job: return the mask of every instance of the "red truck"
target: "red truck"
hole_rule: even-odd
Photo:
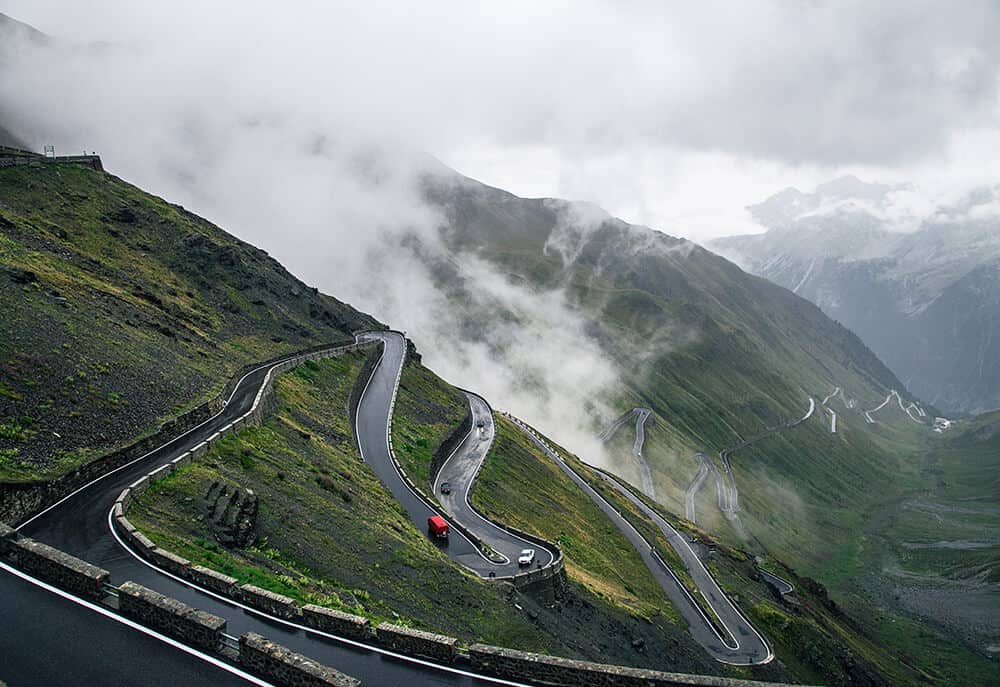
[[[428,531],[432,536],[443,539],[447,538],[449,533],[449,524],[440,515],[434,515],[428,518]]]

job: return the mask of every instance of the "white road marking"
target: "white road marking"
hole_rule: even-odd
[[[0,568],[11,574],[58,596],[106,617],[141,633],[154,638],[214,666],[222,669],[245,680],[249,683],[261,687],[277,687],[272,683],[267,682],[245,672],[213,656],[206,654],[129,619],[115,613],[108,609],[75,596],[24,573],[0,561]]]

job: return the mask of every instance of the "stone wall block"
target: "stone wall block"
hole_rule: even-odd
[[[15,541],[8,541],[8,556],[19,569],[71,593],[97,601],[103,597],[103,584],[109,582],[111,577],[109,572],[45,544],[26,538]]]
[[[216,651],[219,645],[226,627],[225,619],[191,607],[175,599],[171,598],[132,582],[128,581],[119,587],[119,609],[122,614],[143,624],[196,647],[210,651]]]
[[[302,607],[302,617],[303,625],[339,636],[360,640],[366,640],[371,638],[371,632],[370,621],[366,618],[315,605],[311,604]]]
[[[456,650],[457,640],[454,638],[404,627],[387,623],[381,623],[376,630],[377,639],[384,645],[392,650],[409,655],[422,656],[447,663],[453,662],[457,654]]]
[[[234,578],[204,567],[199,565],[192,565],[184,571],[184,577],[188,579],[195,584],[232,598],[236,596],[235,590],[238,589],[238,580]]]
[[[248,584],[244,584],[239,589],[239,594],[242,601],[252,607],[278,617],[288,619],[296,617],[298,613],[298,607],[294,599]]]
[[[361,681],[319,663],[268,640],[262,636],[254,633],[246,633],[240,639],[240,664],[252,671],[273,680],[277,683],[291,687],[360,687]]]

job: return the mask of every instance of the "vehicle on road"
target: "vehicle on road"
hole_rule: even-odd
[[[447,495],[451,493],[451,487],[450,482],[441,482],[440,489],[440,493]]]
[[[445,539],[448,537],[450,526],[440,515],[434,515],[428,518],[428,530],[431,536],[441,539]]]
[[[517,560],[519,566],[526,566],[530,565],[534,562],[535,556],[535,549],[525,549],[520,552]]]
[[[484,421],[481,419],[477,421],[476,426],[481,429],[484,427]]]

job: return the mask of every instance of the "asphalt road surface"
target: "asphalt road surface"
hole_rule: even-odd
[[[715,613],[727,636],[721,634],[673,572],[625,517],[554,451],[522,423],[514,421],[567,475],[607,516],[638,552],[661,587],[687,622],[693,637],[717,661],[738,665],[752,665],[770,662],[775,657],[766,641],[723,592],[683,536],[638,497],[611,476],[598,470],[600,476],[647,515],[664,535],[680,557],[699,590]]]
[[[116,585],[131,580],[227,620],[229,634],[238,636],[250,630],[372,685],[406,685],[410,687],[450,685],[473,686],[496,684],[494,680],[401,657],[376,648],[327,637],[261,614],[227,599],[222,599],[157,570],[133,554],[112,534],[109,516],[116,496],[136,479],[190,449],[248,411],[269,369],[265,366],[245,376],[222,411],[206,423],[168,443],[134,463],[92,483],[21,526],[19,532],[109,570]],[[49,684],[43,681],[15,682],[13,676],[31,675],[39,663],[39,657],[59,656],[67,635],[87,643],[89,652],[108,653],[96,640],[89,640],[93,628],[103,622],[94,612],[68,614],[64,631],[47,634],[40,630],[33,651],[18,651],[18,637],[3,637],[13,650],[4,651],[0,679],[11,678],[11,687],[20,684]],[[32,603],[22,602],[20,595],[0,594],[0,609],[8,626],[25,627],[25,636],[31,631],[34,616],[56,617],[64,605],[64,600],[48,592],[31,595]],[[381,426],[382,442],[386,441],[385,428],[391,394],[376,395],[384,386],[387,369],[395,376],[398,365],[380,366],[366,396],[369,405],[359,415],[368,427]],[[110,648],[120,647],[121,653],[142,666],[150,639],[135,632],[122,634]],[[108,657],[80,653],[68,656],[66,670],[79,670],[80,676],[94,674]],[[159,676],[105,683],[82,680],[79,684],[118,684],[159,685]],[[397,361],[402,360],[402,337],[388,336],[387,354]],[[189,684],[183,680],[174,680],[173,684]],[[66,684],[71,682],[58,680],[50,684]],[[214,675],[206,665],[205,676]],[[157,651],[163,653],[169,650],[158,646]]]
[[[39,685],[85,685],[89,687],[119,687],[123,685],[145,685],[153,687],[175,687],[181,685],[196,687],[225,687],[250,684],[245,679],[122,623],[38,586],[4,569],[0,569],[0,596],[5,619],[5,630],[0,633],[0,679],[11,687],[33,687]]]
[[[555,559],[554,553],[548,549],[502,529],[479,514],[470,503],[469,498],[474,481],[495,437],[495,426],[492,411],[484,399],[475,394],[466,392],[472,415],[472,428],[463,441],[441,467],[434,485],[434,492],[443,509],[453,518],[459,521],[514,565],[497,566],[497,576],[527,569],[516,565],[517,557],[522,549],[535,549],[535,561],[530,567],[544,567],[550,565]],[[450,494],[442,493],[440,486],[445,483],[450,484]],[[526,489],[543,487],[524,484]]]

